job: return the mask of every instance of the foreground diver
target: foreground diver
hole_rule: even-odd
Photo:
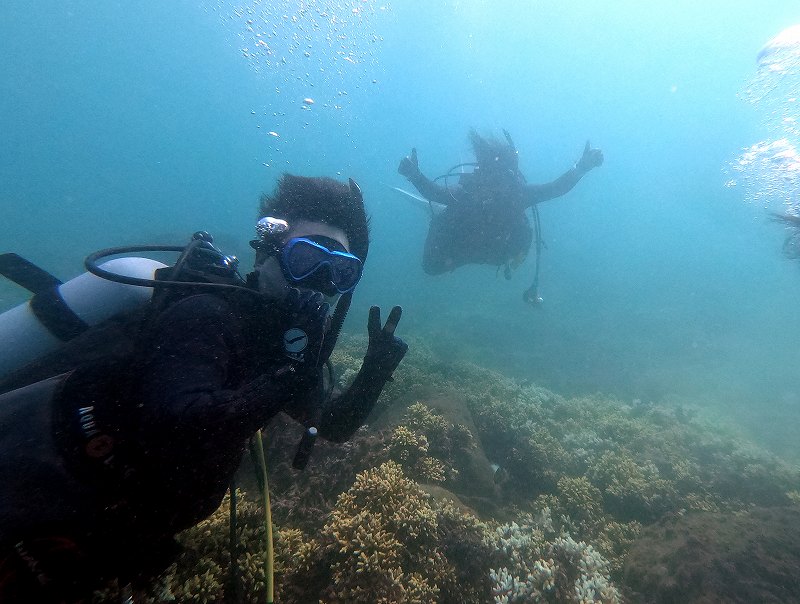
[[[118,578],[121,585],[145,586],[172,562],[177,552],[173,536],[210,515],[219,505],[240,462],[247,439],[283,410],[323,437],[336,442],[346,441],[363,423],[408,348],[394,333],[402,311],[395,306],[382,328],[379,307],[369,309],[369,345],[360,372],[346,392],[332,393],[331,375],[324,370],[353,291],[360,278],[369,247],[368,222],[359,188],[351,179],[349,186],[328,178],[306,178],[286,174],[272,195],[262,197],[254,272],[248,275],[245,287],[155,288],[153,310],[135,327],[104,326],[111,333],[143,332],[135,337],[132,354],[115,352],[69,372],[0,395],[0,602],[80,602],[99,579]],[[55,374],[67,353],[59,353],[48,373],[41,362],[29,373],[38,377]],[[75,350],[82,342],[103,340],[101,325],[66,345]],[[328,305],[338,297],[339,305],[331,318]],[[20,385],[32,379],[17,375]],[[298,457],[309,454],[301,447]]]
[[[438,275],[468,264],[487,264],[504,267],[506,278],[525,259],[534,237],[525,210],[532,207],[537,228],[537,249],[541,244],[535,207],[538,203],[565,195],[592,169],[603,164],[603,154],[587,142],[581,158],[567,171],[554,181],[544,184],[527,184],[518,166],[518,153],[508,132],[504,131],[505,141],[482,137],[472,130],[469,135],[476,162],[454,166],[447,174],[431,181],[419,169],[416,148],[399,163],[398,172],[409,180],[424,198],[444,209],[439,214],[434,211],[424,249],[423,268],[427,274]],[[536,282],[524,295],[526,302],[537,302]],[[462,166],[474,166],[473,172],[456,173]],[[444,179],[444,186],[436,183]]]

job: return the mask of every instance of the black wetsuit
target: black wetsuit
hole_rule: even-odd
[[[159,314],[132,356],[123,363],[95,364],[75,370],[68,378],[54,378],[0,396],[0,534],[0,600],[20,601],[37,578],[52,581],[60,595],[76,594],[97,576],[149,576],[165,568],[173,558],[173,536],[211,514],[219,505],[242,456],[248,438],[282,409],[301,420],[320,404],[323,387],[323,368],[293,374],[283,353],[281,323],[270,307],[254,296],[243,294],[234,298],[200,293],[183,299]],[[321,436],[341,443],[361,426],[389,375],[377,375],[367,358],[353,386],[341,397],[323,404],[319,427]],[[91,419],[115,440],[113,455],[88,460],[82,448],[88,445],[76,409],[93,407]]]
[[[506,174],[483,175],[479,172],[456,175],[460,181],[445,188],[418,172],[409,177],[410,181],[425,198],[433,202],[447,206],[444,211],[432,218],[424,249],[423,266],[426,273],[434,275],[453,270],[467,264],[487,264],[499,266],[515,259],[523,259],[530,247],[533,234],[525,210],[535,204],[567,194],[586,173],[574,166],[557,179],[547,184],[526,184],[519,172],[510,171]]]

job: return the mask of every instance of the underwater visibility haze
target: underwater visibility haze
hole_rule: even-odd
[[[297,477],[274,449],[279,601],[366,602],[380,592],[385,602],[688,601],[702,593],[724,594],[724,582],[697,582],[677,596],[647,571],[624,566],[630,548],[653,569],[669,558],[669,532],[645,535],[663,517],[695,509],[718,515],[694,531],[720,536],[729,512],[760,508],[736,526],[743,535],[782,522],[797,534],[800,409],[800,252],[791,230],[772,215],[800,216],[800,9],[795,2],[661,2],[338,0],[310,2],[224,0],[128,3],[71,0],[38,4],[10,1],[0,6],[0,122],[4,143],[0,148],[1,252],[16,252],[65,280],[83,272],[83,257],[102,247],[139,244],[182,245],[196,230],[206,230],[249,271],[258,201],[283,172],[358,181],[371,217],[372,247],[344,329],[347,339],[338,360],[348,371],[356,367],[369,305],[404,306],[398,334],[412,346],[370,429],[340,451],[324,445],[317,469]],[[588,140],[606,159],[565,196],[539,204],[543,246],[539,264],[541,306],[522,302],[537,267],[534,252],[507,278],[493,266],[467,266],[439,276],[425,275],[420,264],[431,212],[400,191],[416,192],[396,168],[413,147],[431,178],[474,158],[467,134],[472,128],[488,137],[511,133],[527,183],[549,183],[577,161]],[[422,539],[377,552],[403,570],[404,582],[380,567],[366,584],[344,551],[368,519],[385,533],[406,525]],[[199,601],[217,601],[225,563],[197,531],[185,540],[217,581]],[[25,301],[26,291],[0,282],[0,313]],[[800,601],[797,582],[773,580],[775,601]],[[179,567],[173,581],[191,601],[194,570]],[[224,541],[223,514],[218,511],[205,528]],[[460,495],[460,507],[442,502],[438,488]],[[250,590],[259,591],[257,572],[247,569]],[[589,569],[582,585],[573,568]]]

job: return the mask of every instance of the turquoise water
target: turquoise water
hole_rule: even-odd
[[[346,329],[363,330],[369,304],[404,305],[401,333],[426,338],[444,358],[469,359],[567,394],[603,391],[624,399],[698,406],[741,423],[757,440],[790,457],[800,424],[800,313],[800,265],[780,256],[785,232],[765,216],[798,201],[792,180],[732,167],[752,144],[786,135],[794,145],[800,140],[786,125],[786,90],[765,85],[756,58],[764,43],[800,20],[796,2],[533,2],[350,2],[335,3],[234,2],[5,2],[0,9],[0,132],[0,194],[6,218],[0,222],[1,251],[16,251],[66,279],[80,272],[82,257],[100,247],[137,243],[182,243],[195,229],[209,230],[223,248],[247,260],[259,193],[270,189],[281,171],[358,180],[372,215],[373,248]],[[520,166],[530,183],[551,181],[576,160],[588,138],[607,158],[568,195],[540,206],[546,249],[541,261],[542,308],[533,309],[520,301],[533,273],[533,256],[508,282],[491,267],[468,267],[438,278],[424,275],[420,265],[428,215],[389,187],[408,185],[395,171],[400,158],[416,146],[423,171],[432,177],[471,157],[467,137],[470,126],[488,134],[509,130],[520,152]],[[23,301],[25,293],[0,285],[0,311]]]

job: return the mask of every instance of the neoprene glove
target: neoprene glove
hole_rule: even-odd
[[[368,328],[369,341],[367,351],[364,360],[364,367],[373,379],[379,379],[388,380],[407,352],[408,346],[403,340],[395,336],[394,332],[402,315],[402,308],[398,306],[393,307],[383,328],[381,327],[380,308],[376,306],[372,306],[369,311]]]
[[[330,323],[329,314],[329,304],[325,302],[322,293],[310,291],[301,291],[295,288],[290,288],[283,302],[285,316],[283,338],[284,354],[295,363],[295,369],[303,371],[315,369],[320,365],[320,354],[325,335]]]
[[[587,140],[583,153],[581,157],[576,164],[576,169],[584,173],[585,173],[596,167],[602,165],[604,158],[602,151],[599,149],[591,148],[589,140]]]
[[[402,175],[409,179],[419,175],[420,171],[419,169],[416,148],[412,148],[411,155],[403,158],[398,167],[398,172]]]

